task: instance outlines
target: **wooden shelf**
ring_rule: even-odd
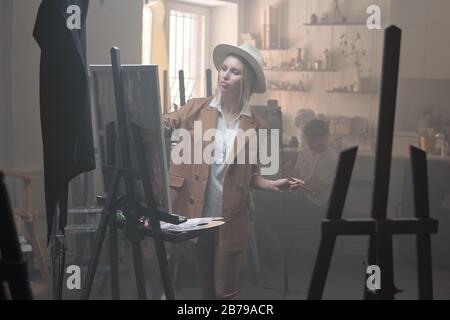
[[[302,25],[309,26],[347,26],[365,26],[368,24],[364,22],[355,22],[339,23],[335,23],[329,22],[331,23],[319,23],[313,24],[309,23],[305,23]]]
[[[284,89],[278,88],[280,89],[274,88],[268,88],[268,90],[273,91],[277,91],[290,92],[305,93],[310,92],[306,90],[302,90],[288,89]]]
[[[335,72],[338,70],[334,69],[296,69],[278,68],[264,68],[264,71],[284,72]]]
[[[290,49],[288,48],[256,48],[257,50],[262,51],[285,51]]]
[[[327,93],[332,93],[332,94],[336,93],[341,94],[352,94],[369,95],[378,95],[378,92],[366,91],[361,91],[355,92],[351,91],[347,91],[329,90],[324,91]]]

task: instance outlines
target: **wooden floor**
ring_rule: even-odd
[[[365,255],[339,253],[339,246],[338,251],[333,260],[324,294],[324,299],[343,300],[358,300],[362,299],[363,286],[365,282],[363,260]],[[284,269],[282,264],[266,265],[262,266],[261,280],[259,284],[253,282],[248,265],[244,264],[241,283],[241,299],[256,300],[279,300],[283,298]],[[288,283],[288,293],[285,299],[300,300],[305,299],[314,260],[305,260],[301,263],[296,262],[289,266]],[[417,299],[417,277],[415,264],[396,263],[395,270],[396,286],[404,291],[396,296],[397,300],[412,299]],[[195,270],[188,260],[184,265],[184,270],[180,273],[175,292],[177,299],[191,299],[196,300],[202,298],[197,284]],[[436,267],[433,274],[435,299],[450,299],[450,267]],[[125,264],[120,273],[121,300],[136,300],[135,282]],[[95,281],[92,293],[92,299],[106,300],[110,299],[110,289],[109,280],[105,273],[100,272]],[[65,300],[79,300],[80,293],[79,289],[70,291],[65,289],[63,294]],[[149,266],[145,265],[147,294],[150,300],[152,284],[150,280]],[[44,291],[39,292],[39,286],[34,288],[35,299],[48,299],[48,294]],[[32,280],[38,282],[40,277],[38,272],[32,272]]]

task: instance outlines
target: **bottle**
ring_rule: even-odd
[[[302,65],[302,48],[297,48],[297,55],[296,62],[299,67]]]
[[[435,136],[435,150],[441,154],[441,157],[444,157],[444,152],[446,151],[444,145],[446,141],[445,140],[445,136],[441,133],[437,133]]]

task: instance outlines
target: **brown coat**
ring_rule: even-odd
[[[220,229],[219,244],[223,250],[237,251],[246,249],[248,241],[249,218],[248,214],[249,192],[252,175],[259,173],[259,165],[249,164],[247,160],[245,164],[230,164],[224,177],[222,214],[226,223]],[[183,164],[176,165],[171,162],[169,173],[169,182],[173,208],[174,212],[190,218],[197,218],[202,216],[209,172],[209,165],[202,162],[202,164]],[[177,111],[164,115],[164,121],[166,128],[172,129],[181,128],[189,130],[193,138],[194,121],[202,121],[202,132],[217,127],[219,112],[209,104],[213,98],[199,98],[191,100]],[[245,131],[251,128],[257,129],[268,127],[264,119],[252,110],[252,117],[242,115],[239,121],[239,128]],[[245,146],[247,156],[249,146],[247,138]],[[212,142],[203,142],[203,150]]]

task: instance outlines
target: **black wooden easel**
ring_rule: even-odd
[[[213,95],[212,84],[212,74],[211,69],[207,69],[205,73],[206,79],[206,96],[209,97]]]
[[[163,113],[165,114],[169,112],[168,103],[168,93],[169,89],[168,80],[168,71],[164,69],[163,74]]]
[[[370,236],[368,255],[368,265],[379,265],[381,272],[381,289],[374,292],[364,290],[364,299],[393,299],[398,290],[394,285],[393,251],[392,238],[394,234],[412,234],[417,236],[417,242],[419,289],[419,299],[433,299],[430,234],[437,232],[438,222],[429,217],[426,153],[411,146],[411,158],[412,162],[415,203],[415,218],[401,219],[390,219],[386,217],[387,207],[395,114],[401,38],[401,30],[393,25],[386,29],[385,36],[378,130],[375,165],[375,175],[371,219],[342,219],[342,214],[357,152],[357,147],[343,151],[340,156],[327,214],[327,219],[322,222],[322,236],[316,261],[308,293],[307,299],[322,299],[323,292],[337,236],[342,235],[366,235]]]
[[[126,218],[126,223],[123,227],[131,243],[138,296],[139,299],[146,299],[146,295],[142,253],[140,243],[143,239],[143,234],[139,229],[138,218],[143,215],[149,217],[153,229],[155,245],[167,299],[174,299],[173,289],[171,285],[166,255],[160,228],[160,214],[157,210],[147,166],[142,166],[146,163],[142,145],[138,146],[136,140],[139,134],[139,130],[135,125],[128,123],[123,85],[119,52],[119,48],[111,48],[111,54],[116,104],[116,124],[118,131],[120,153],[115,150],[116,143],[115,139],[116,135],[114,124],[109,124],[107,128],[107,142],[108,164],[103,167],[103,172],[108,177],[107,195],[102,213],[99,229],[96,236],[94,251],[89,266],[81,298],[88,299],[92,288],[94,278],[107,228],[109,227],[110,239],[111,279],[112,299],[119,299],[119,286],[117,240],[117,234],[118,224],[116,220],[116,209],[122,209]],[[145,198],[148,208],[143,208],[135,197],[134,184],[137,180],[142,182]],[[180,216],[166,214],[166,221],[177,224],[187,220]],[[139,169],[132,168],[131,151],[138,152]],[[122,179],[125,186],[125,195],[119,195],[119,184]],[[116,154],[120,154],[120,164],[115,158]],[[130,145],[133,140],[134,146]]]
[[[0,264],[0,300],[5,300],[10,298],[14,300],[33,300],[32,293],[29,284],[27,265],[23,258],[14,221],[13,213],[11,207],[4,182],[4,177],[2,172],[0,172],[0,251],[1,255]],[[6,289],[3,284],[8,284],[9,295]]]
[[[184,71],[183,70],[179,70],[179,84],[180,102],[180,107],[186,104],[185,87],[184,75]]]

